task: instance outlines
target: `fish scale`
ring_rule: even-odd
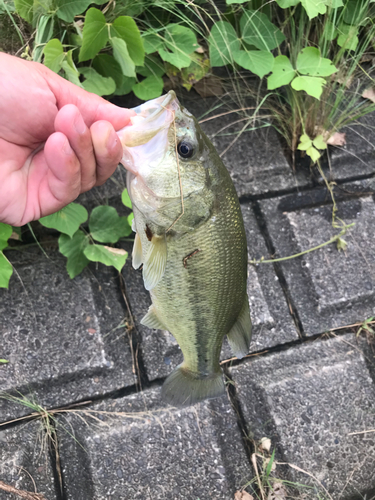
[[[161,112],[152,111],[164,128],[159,129],[160,141],[166,141],[165,154],[152,156],[152,168],[145,163],[130,165],[132,146],[126,150],[127,168],[132,169],[127,182],[133,204],[135,223],[137,233],[134,252],[138,266],[142,260],[145,285],[150,291],[152,304],[142,323],[150,327],[168,330],[176,339],[183,353],[184,361],[167,379],[163,385],[162,396],[173,405],[193,404],[206,398],[221,395],[225,389],[219,362],[222,343],[225,334],[234,352],[239,358],[247,354],[251,336],[251,325],[246,287],[247,275],[247,246],[241,211],[237,195],[229,174],[213,146],[201,130],[194,117],[179,105],[173,94],[169,93],[168,105],[160,99]],[[171,142],[175,135],[179,144],[183,141],[195,151],[191,159],[178,159],[175,145]],[[181,199],[176,198],[176,182],[171,186],[171,179],[176,178],[178,170],[184,189],[184,213],[181,217]],[[173,122],[166,123],[161,120],[162,113],[168,113],[169,106],[173,106]],[[153,144],[162,151],[156,135]],[[141,145],[138,144],[137,155],[142,158]],[[145,158],[151,155],[146,148]],[[136,144],[143,141],[138,136]],[[169,175],[163,183],[164,175]],[[132,130],[133,138],[136,131]]]

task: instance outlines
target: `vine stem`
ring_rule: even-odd
[[[249,263],[255,265],[262,263],[271,263],[284,261],[292,259],[309,253],[315,251],[328,245],[335,242],[345,235],[348,229],[355,225],[355,223],[353,223],[344,226],[341,232],[333,237],[329,240],[314,247],[299,253],[290,256],[274,259],[270,259],[266,260],[262,258],[259,260],[250,260]]]

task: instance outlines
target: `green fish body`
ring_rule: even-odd
[[[143,276],[146,289],[150,290],[152,305],[141,322],[148,327],[167,330],[175,337],[183,353],[184,361],[166,380],[162,389],[162,398],[174,405],[190,405],[207,398],[219,396],[225,391],[219,360],[223,339],[226,334],[235,356],[242,357],[248,353],[251,336],[251,324],[246,286],[247,278],[247,249],[245,232],[238,198],[229,174],[211,143],[201,130],[195,118],[180,106],[172,90],[168,95],[145,104],[135,109],[137,113],[133,127],[127,127],[119,134],[124,146],[123,162],[128,170],[127,186],[133,205],[136,235],[133,252],[133,266],[138,269],[143,263]]]

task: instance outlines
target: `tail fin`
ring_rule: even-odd
[[[213,373],[206,377],[202,378],[197,374],[179,365],[165,381],[162,388],[162,397],[165,401],[174,406],[189,406],[208,398],[213,398],[223,395],[225,388],[221,370]]]

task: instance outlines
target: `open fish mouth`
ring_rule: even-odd
[[[131,125],[124,128],[123,133],[119,136],[124,147],[133,147],[145,144],[164,128],[170,125],[173,120],[173,113],[178,107],[175,92],[172,90],[166,95],[145,103],[133,109],[137,114],[130,119]]]

